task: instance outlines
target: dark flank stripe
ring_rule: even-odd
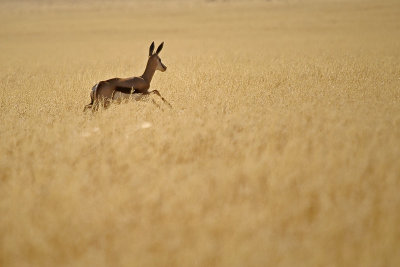
[[[116,87],[116,88],[115,90],[122,93],[126,94],[130,94],[135,92],[131,92],[131,88],[127,87]]]

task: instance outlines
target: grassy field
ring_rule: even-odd
[[[120,1],[113,4],[106,1],[0,1],[0,266],[315,266],[400,266],[400,2],[395,0],[216,1]],[[152,98],[160,107],[153,104],[151,99],[112,106],[95,114],[82,112],[84,105],[90,103],[89,91],[96,82],[114,77],[140,76],[143,72],[152,40],[165,43],[161,58],[169,70],[155,73],[151,87],[158,90],[174,107],[169,110],[157,97]]]

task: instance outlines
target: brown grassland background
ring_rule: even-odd
[[[59,1],[0,1],[0,266],[400,266],[400,2],[395,0],[213,1]],[[169,70],[155,73],[151,88],[158,89],[174,108],[170,109],[155,97],[114,106],[95,114],[82,112],[83,106],[89,103],[89,91],[96,82],[114,77],[138,76],[143,73],[150,43],[166,41],[160,56]]]

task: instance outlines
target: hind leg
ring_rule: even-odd
[[[113,98],[113,95],[115,91],[115,86],[105,81],[103,81],[99,83],[98,87],[94,96],[95,102],[97,105],[96,110],[97,110],[99,105],[100,105],[105,108],[106,108],[110,105]]]

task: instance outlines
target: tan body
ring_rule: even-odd
[[[163,47],[163,43],[158,47],[156,53],[153,54],[154,46],[154,42],[150,45],[149,57],[144,74],[138,77],[120,78],[114,78],[97,83],[92,89],[91,94],[91,103],[85,106],[84,111],[88,109],[97,110],[100,105],[107,108],[112,101],[120,102],[125,99],[129,99],[133,98],[139,100],[138,94],[143,95],[155,94],[161,97],[164,102],[170,105],[160,94],[157,90],[149,91],[151,81],[156,70],[164,72],[167,68],[161,61],[160,57],[158,55]]]

